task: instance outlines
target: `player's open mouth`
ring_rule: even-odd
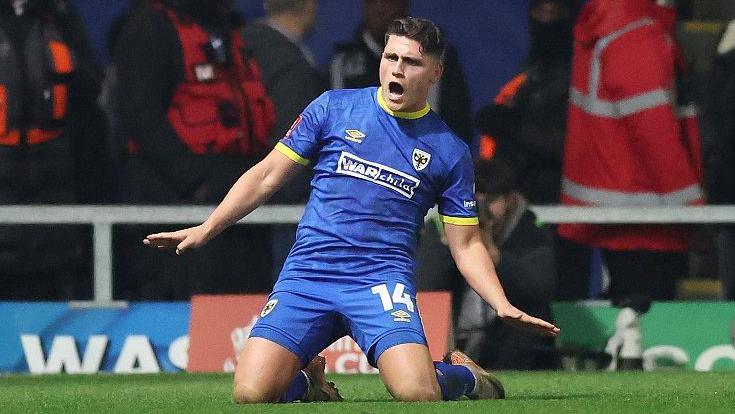
[[[404,91],[404,90],[403,86],[396,82],[390,82],[388,86],[390,95],[393,97],[399,97],[403,95]]]

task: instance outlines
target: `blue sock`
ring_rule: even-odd
[[[301,400],[305,395],[308,387],[308,380],[305,373],[300,370],[286,391],[281,397],[280,402],[292,402],[297,400]]]
[[[442,394],[444,400],[454,400],[458,399],[462,396],[472,392],[475,386],[475,377],[467,367],[460,365],[453,365],[442,362],[434,362],[437,378]]]

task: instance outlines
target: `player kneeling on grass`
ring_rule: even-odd
[[[429,88],[441,78],[444,43],[439,29],[429,20],[410,17],[394,21],[388,31],[380,66],[380,88],[327,91],[306,108],[286,135],[265,159],[244,174],[203,224],[178,231],[149,235],[143,243],[160,248],[176,248],[177,255],[201,246],[262,204],[305,165],[314,164],[311,194],[299,226],[296,240],[260,318],[253,328],[239,359],[234,378],[234,399],[239,403],[341,400],[336,388],[324,378],[324,360],[317,354],[341,336],[350,335],[365,352],[391,394],[400,401],[453,400],[465,395],[471,398],[504,398],[504,389],[498,380],[457,350],[447,355],[444,362],[432,362],[416,303],[413,276],[416,235],[428,210],[437,203],[452,255],[467,283],[507,321],[552,336],[560,330],[546,321],[528,315],[508,302],[479,232],[473,188],[473,162],[468,148],[431,110],[427,102]]]

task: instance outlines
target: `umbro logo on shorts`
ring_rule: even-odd
[[[411,315],[405,311],[401,310],[398,310],[393,312],[392,311],[391,315],[394,316],[394,321],[406,322],[410,322],[410,319]]]

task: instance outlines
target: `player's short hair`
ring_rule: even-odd
[[[390,35],[402,36],[419,42],[421,53],[435,56],[443,60],[446,46],[441,30],[431,21],[427,19],[415,17],[405,17],[394,20],[388,27],[384,40],[386,45]]]
[[[264,0],[264,7],[265,11],[269,14],[277,14],[285,12],[295,11],[299,11],[304,9],[308,0]]]

